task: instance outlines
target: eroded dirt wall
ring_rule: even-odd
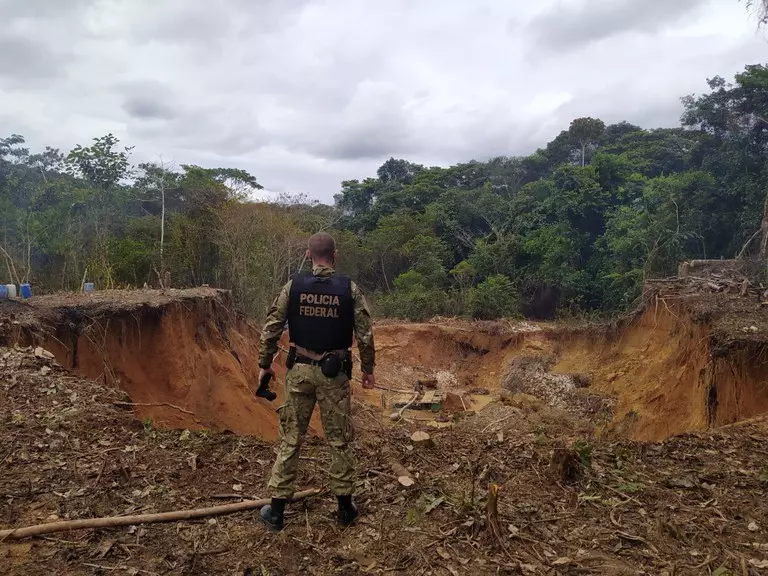
[[[709,422],[711,426],[721,426],[736,423],[768,412],[768,351],[763,347],[751,346],[735,350],[730,350],[726,355],[715,358],[707,372],[708,379],[707,384],[708,388]]]
[[[128,393],[138,418],[150,418],[155,425],[180,428],[208,428],[258,436],[271,441],[277,436],[277,408],[283,401],[282,386],[272,383],[279,399],[272,403],[256,398],[251,391],[257,384],[259,335],[225,306],[214,300],[195,302],[176,302],[163,307],[121,312],[95,319],[74,317],[43,343],[65,367],[81,375],[120,387]]]
[[[590,375],[592,389],[614,395],[617,399],[613,422],[609,428],[620,434],[634,439],[654,441],[687,431],[703,429],[708,425],[705,369],[709,361],[708,328],[704,325],[694,323],[681,312],[664,307],[650,309],[627,325],[613,333],[599,334],[584,333],[571,338],[561,337],[558,349],[558,362],[552,371],[559,373],[586,373]]]

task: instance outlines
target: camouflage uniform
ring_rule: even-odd
[[[353,437],[350,384],[344,372],[331,379],[322,374],[320,367],[297,363],[288,373],[285,380],[285,404],[279,408],[281,447],[268,485],[276,498],[290,498],[293,494],[298,467],[300,447],[309,425],[315,404],[319,405],[322,426],[330,447],[331,457],[330,488],[337,495],[351,495],[354,488],[354,465],[349,445]],[[262,334],[259,365],[263,368],[269,367],[277,350],[278,343],[286,322],[291,284],[290,280],[282,289],[271,308]],[[374,373],[375,353],[371,317],[365,298],[353,281],[352,292],[354,311],[354,329],[360,355],[362,372],[369,374]],[[334,274],[334,269],[323,266],[313,267],[314,276],[329,276]]]

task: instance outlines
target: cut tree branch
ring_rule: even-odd
[[[115,402],[113,403],[115,406],[138,407],[169,407],[187,414],[195,416],[195,413],[170,403],[143,403],[121,402]]]
[[[7,539],[15,540],[47,534],[82,529],[128,526],[133,525],[179,521],[235,513],[259,508],[270,503],[270,499],[262,499],[258,500],[249,500],[237,503],[204,508],[152,514],[95,518],[49,523],[21,528],[4,530],[0,531],[0,542]],[[318,494],[322,491],[316,488],[294,494],[293,501],[304,499]]]

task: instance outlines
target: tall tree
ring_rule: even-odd
[[[581,165],[584,166],[586,161],[586,155],[587,147],[593,145],[598,142],[605,129],[605,123],[601,120],[588,117],[573,120],[568,131],[569,136],[572,142],[580,147],[581,153]]]

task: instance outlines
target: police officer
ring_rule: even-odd
[[[375,385],[374,371],[375,355],[371,316],[365,298],[355,283],[348,277],[336,274],[334,269],[337,252],[334,239],[328,233],[317,233],[309,239],[307,256],[312,262],[312,272],[299,274],[285,285],[271,307],[261,338],[259,381],[268,374],[274,376],[271,366],[286,320],[292,345],[286,364],[289,369],[285,379],[285,404],[278,409],[280,424],[280,448],[269,483],[272,494],[271,503],[260,510],[260,520],[272,531],[282,530],[285,505],[293,495],[298,466],[300,446],[306,433],[315,404],[319,405],[322,426],[330,448],[331,457],[330,486],[338,500],[338,522],[348,527],[359,513],[352,499],[354,484],[354,467],[349,444],[353,435],[350,386],[351,362],[351,348],[354,334],[357,340],[361,363],[363,388],[370,389]]]

